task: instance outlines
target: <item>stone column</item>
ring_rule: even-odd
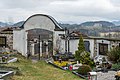
[[[46,53],[47,57],[49,57],[48,50],[48,41],[46,41]]]
[[[42,57],[42,42],[40,40],[40,57]]]
[[[33,56],[34,54],[34,44],[33,42],[30,46],[30,51]]]
[[[95,38],[94,41],[94,50],[93,59],[96,55],[97,57],[97,42]]]

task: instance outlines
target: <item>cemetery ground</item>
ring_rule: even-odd
[[[68,71],[64,71],[60,69],[56,68],[55,68],[52,66],[43,61],[33,62],[29,59],[27,59],[24,57],[20,55],[16,55],[14,56],[18,58],[18,61],[14,63],[4,64],[1,66],[10,67],[15,67],[19,69],[19,72],[18,70],[17,75],[15,75],[12,77],[10,78],[13,80],[29,80],[27,79],[32,80],[84,80],[79,77],[75,75]]]

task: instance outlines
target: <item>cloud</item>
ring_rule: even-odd
[[[76,1],[75,2],[73,1],[63,1],[65,2],[61,1],[56,1],[52,3],[49,5],[49,10],[47,7],[46,9],[51,11],[54,12],[66,14],[81,16],[97,16],[106,14],[110,13],[115,12],[117,8],[112,5],[111,3],[106,0],[96,0],[98,1],[92,0],[91,1],[85,0],[80,0]]]
[[[40,6],[39,7],[44,5],[47,4],[48,1],[44,0],[46,1],[36,0],[19,0],[21,1],[15,0],[2,0],[2,4],[5,5],[2,7],[6,8],[10,8],[8,9],[15,8],[28,9],[32,8],[30,9],[32,9],[36,7],[36,6]]]
[[[58,1],[52,2],[49,6],[50,8],[48,9],[47,7],[46,9],[51,11],[49,12],[54,12],[58,14],[65,14],[71,16],[76,16],[80,18],[87,17],[89,17],[90,18],[91,16],[91,20],[96,17],[96,19],[101,18],[101,19],[105,19],[106,17],[106,21],[108,19],[112,20],[113,19],[120,19],[120,13],[119,15],[120,11],[120,7],[114,5],[115,3],[114,4],[108,0],[79,0],[75,1]],[[69,18],[68,16],[67,18]]]
[[[120,0],[19,0],[21,1],[15,0],[1,0],[0,7],[0,12],[4,12],[2,13],[0,13],[1,16],[0,17],[1,20],[7,19],[10,15],[10,17],[13,17],[14,21],[20,20],[25,20],[30,16],[37,13],[43,13],[48,14],[54,17],[54,18],[58,20],[56,21],[60,21],[67,22],[65,21],[80,22],[78,21],[82,22],[90,20],[119,20],[120,18]]]
[[[116,6],[120,7],[120,0],[110,0],[111,3],[115,6]]]

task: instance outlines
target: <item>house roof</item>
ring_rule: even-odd
[[[83,38],[88,38],[88,36],[79,32],[75,31],[74,31],[70,33],[66,36],[69,37],[71,39],[79,39],[81,34]],[[65,39],[65,34],[59,34],[59,37],[60,35],[62,39]]]
[[[116,41],[120,41],[120,39],[113,38],[101,37],[94,37],[90,36],[85,38],[86,39],[93,39],[102,40],[103,38],[103,40]]]
[[[116,41],[120,41],[120,39],[111,38],[103,37],[98,37],[88,36],[79,32],[74,32],[73,30],[72,34],[71,32],[69,36],[71,40],[72,38],[74,40],[75,39],[79,39],[81,33],[84,39],[91,39],[96,40],[94,39],[99,40],[103,40]],[[60,34],[61,38],[64,39],[65,39],[65,34]]]
[[[13,28],[11,27],[0,27],[0,32],[3,31],[13,31]]]
[[[13,32],[13,28],[9,27],[3,27],[5,28],[0,28],[0,34],[12,34]],[[9,32],[8,33],[8,31],[9,31]]]

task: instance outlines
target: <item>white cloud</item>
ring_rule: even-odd
[[[17,22],[19,20],[25,20],[30,16],[36,13],[43,13],[48,14],[52,16],[59,21],[67,22],[68,21],[77,22],[81,22],[93,20],[119,20],[120,18],[120,0],[19,0],[21,1],[15,0],[1,0],[0,7],[0,12],[3,12],[1,13],[0,14],[0,20],[5,20],[9,17],[13,17],[14,21]]]
[[[55,1],[48,5],[49,7],[50,8],[46,7],[45,9],[51,13],[58,14],[62,16],[61,18],[60,16],[61,20],[63,17],[64,19],[65,21],[65,18],[69,20],[75,20],[76,22],[75,18],[75,16],[77,20],[78,18],[82,20],[90,20],[91,17],[91,20],[102,20],[106,19],[104,20],[120,19],[120,14],[117,13],[120,13],[120,7],[114,5],[108,0],[78,0],[76,1]],[[73,18],[73,19],[71,18],[72,16]],[[64,17],[63,16],[64,14]]]
[[[48,9],[54,12],[62,13],[75,15],[88,16],[86,15],[91,16],[98,15],[114,12],[116,9],[111,3],[105,0],[101,0],[97,1],[93,0],[90,1],[86,0],[81,0],[83,1],[79,0],[75,2],[69,1],[63,1],[65,2],[61,1],[56,1],[50,4],[49,6],[50,8]]]

